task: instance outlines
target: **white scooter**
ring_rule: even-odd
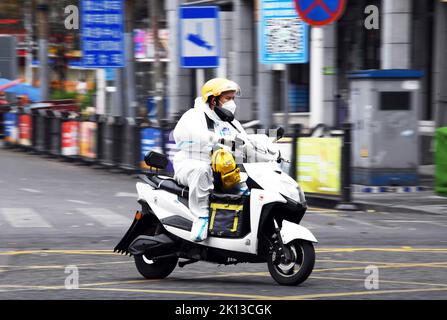
[[[141,176],[143,182],[137,182],[138,200],[143,209],[137,212],[130,228],[120,242],[115,248],[115,252],[129,254],[134,257],[137,269],[147,279],[158,279],[167,277],[175,268],[177,264],[182,267],[188,264],[203,261],[225,265],[241,263],[267,263],[270,274],[280,285],[298,285],[307,279],[313,270],[315,259],[315,253],[313,245],[317,240],[309,230],[299,224],[307,209],[305,197],[298,184],[278,167],[278,162],[284,159],[279,157],[269,162],[248,163],[238,164],[241,171],[241,184],[245,187],[221,194],[217,189],[210,196],[211,216],[208,237],[204,242],[192,242],[190,233],[194,217],[188,208],[188,188],[179,184],[171,177],[151,172]],[[163,169],[168,163],[167,156],[150,151],[145,157],[145,161],[149,167]]]

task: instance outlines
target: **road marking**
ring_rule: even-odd
[[[81,204],[89,205],[90,203],[85,201],[79,200],[67,200],[65,201],[74,203]]]
[[[385,280],[381,278],[380,279],[380,283],[400,284],[424,286],[434,286],[447,287],[447,284],[434,283],[414,282],[403,281]],[[317,279],[327,280],[346,281],[353,281],[357,282],[364,283],[365,279],[363,278],[342,278],[336,277],[318,276],[314,276],[312,275],[308,278]]]
[[[368,264],[381,265],[388,265],[394,263],[392,262],[379,262],[361,261],[343,260],[335,260],[321,259],[317,259],[316,262],[324,262],[337,263],[356,264],[365,264],[370,265]]]
[[[6,219],[12,227],[23,228],[51,228],[52,226],[46,221],[36,212],[30,208],[1,208],[1,211]]]
[[[187,291],[166,290],[148,289],[135,289],[113,288],[90,288],[80,287],[76,290],[106,291],[119,292],[147,293],[169,294],[182,295],[204,296],[207,297],[217,297],[238,298],[249,299],[272,300],[276,300],[282,298],[280,297],[248,294],[229,293],[219,292],[209,292]]]
[[[77,208],[75,209],[81,212],[81,213],[86,215],[92,218],[102,225],[106,227],[116,227],[129,226],[132,220],[116,213],[108,209],[102,208]]]
[[[326,217],[337,218],[345,215],[342,214],[340,213],[335,213],[337,211],[334,211],[334,213],[319,213],[313,214],[316,216]]]
[[[307,212],[327,212],[325,213],[331,212],[335,212],[333,213],[339,212],[339,211],[332,209],[321,208],[315,207],[308,207]]]
[[[7,256],[9,255],[14,256],[14,255],[37,254],[56,254],[79,255],[112,255],[117,256],[118,254],[113,252],[111,249],[105,250],[84,250],[80,249],[82,250],[35,250],[13,251],[0,251],[0,256],[3,255]]]
[[[374,247],[369,248],[365,247],[366,248],[351,248],[348,247],[344,248],[328,248],[316,249],[316,253],[332,253],[359,252],[363,251],[368,252],[366,251],[389,252],[422,253],[447,253],[447,248],[414,248],[402,247],[398,248],[394,247],[390,248],[372,248]]]
[[[286,296],[281,299],[285,300],[301,300],[308,299],[327,298],[331,298],[352,296],[373,295],[378,295],[398,293],[426,292],[432,292],[447,291],[447,288],[423,288],[421,289],[412,289],[390,290],[385,290],[363,291],[344,292],[334,293],[312,294],[305,295],[291,296]]]
[[[402,263],[389,263],[389,265],[378,266],[379,269],[399,268],[420,267],[426,267],[443,268],[447,267],[447,262],[437,262],[433,263],[423,263],[415,264],[406,263],[408,264]],[[196,277],[197,279],[214,278],[218,277],[221,278],[229,277],[250,276],[270,276],[269,272],[238,272],[234,273],[228,273],[213,275],[208,275],[204,276]],[[318,269],[314,269],[313,272],[323,272],[340,271],[363,270],[366,268],[363,266],[361,267],[346,267],[334,268]]]
[[[41,193],[41,191],[35,189],[25,188],[20,188],[20,190],[32,193]]]
[[[116,197],[126,197],[137,198],[138,196],[138,194],[136,193],[129,193],[123,192],[119,192],[114,195]]]
[[[9,265],[1,265],[0,268],[9,269],[14,269],[14,271],[19,271],[33,269],[40,269],[44,270],[49,269],[47,270],[56,269],[64,269],[68,266],[64,265],[33,265],[29,266]],[[127,264],[131,264],[135,263],[131,260],[127,261],[115,262],[87,263],[83,263],[81,264],[77,263],[73,264],[79,267],[84,267],[102,265],[106,265]]]
[[[316,229],[320,227],[316,225],[317,224],[312,223],[305,221],[307,222],[303,222],[302,225],[303,226],[311,230],[314,229]]]
[[[209,297],[220,297],[235,298],[254,299],[269,300],[276,299],[280,299],[281,297],[259,295],[247,294],[230,293],[220,292],[209,292],[187,291],[168,290],[154,289],[136,289],[114,288],[98,288],[88,287],[85,285],[81,285],[77,290],[102,291],[124,292],[143,293],[173,294],[182,295],[204,296]],[[65,286],[35,286],[13,285],[0,285],[0,288],[20,288],[32,290],[65,290]],[[140,282],[150,282],[147,280],[134,280]],[[100,285],[102,284],[92,284],[92,286]]]
[[[134,280],[124,281],[102,282],[82,284],[82,287],[90,287],[106,285],[126,284],[145,283],[150,283],[154,282],[167,281],[166,279],[154,279],[152,280],[146,279],[142,280]],[[0,285],[0,288],[21,288],[33,290],[54,290],[65,289],[65,286],[43,286],[21,285],[16,285],[12,284],[14,285]]]
[[[423,224],[421,223],[430,224],[442,227],[447,227],[447,225],[438,223],[439,222],[432,221],[414,220],[379,220],[383,222],[401,223],[416,223]]]
[[[384,229],[388,230],[392,229],[396,229],[398,227],[390,227],[380,226],[375,224],[360,220],[356,219],[346,218],[344,216],[343,220],[349,221],[353,223],[367,226],[380,229]]]
[[[419,267],[423,268],[427,267],[432,268],[447,268],[447,262],[437,262],[433,263],[412,263],[414,264],[409,263],[405,264],[406,263],[397,263],[393,264],[391,263],[388,265],[378,266],[379,269],[405,268],[415,267]],[[365,268],[363,267],[342,267],[338,268],[315,269],[314,268],[313,272],[317,272],[338,271],[364,270]]]
[[[316,253],[337,253],[369,251],[386,252],[394,252],[417,253],[447,253],[447,248],[420,248],[404,247],[382,248],[351,248],[347,247],[345,248],[327,248],[315,249]],[[13,251],[0,251],[0,255],[12,255],[35,254],[39,254],[43,253],[48,254],[56,254],[79,255],[110,255],[119,256],[119,254],[113,252],[112,249],[61,249],[59,250],[35,250]]]
[[[153,289],[137,289],[115,288],[99,288],[80,286],[77,290],[100,291],[120,292],[143,293],[173,294],[176,295],[187,295],[213,297],[241,298],[248,299],[275,300],[300,300],[324,298],[331,298],[353,296],[376,295],[403,293],[439,292],[447,291],[447,287],[437,288],[403,289],[391,290],[359,291],[343,292],[331,293],[311,294],[291,296],[271,296],[233,293],[213,292],[184,291]],[[25,288],[31,290],[64,290],[65,286],[33,286],[11,285],[0,285],[3,288]]]

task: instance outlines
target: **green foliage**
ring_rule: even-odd
[[[57,100],[72,99],[76,99],[77,97],[77,93],[75,92],[69,92],[61,90],[55,90],[50,96],[50,100]]]
[[[86,95],[81,98],[81,110],[85,110],[88,107],[94,107],[95,105],[95,100],[94,102],[95,94],[95,90],[89,90]]]

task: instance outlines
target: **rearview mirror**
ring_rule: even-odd
[[[278,140],[282,138],[284,135],[285,131],[282,127],[278,127],[280,128],[277,128],[277,138]]]

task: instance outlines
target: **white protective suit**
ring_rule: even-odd
[[[239,129],[240,133],[232,126],[228,123],[221,120],[214,111],[209,108],[208,104],[204,103],[202,98],[196,98],[194,108],[189,110],[181,117],[174,130],[174,138],[178,149],[180,149],[174,157],[173,163],[175,174],[174,178],[181,184],[189,187],[189,207],[191,211],[197,218],[202,217],[208,217],[209,204],[208,197],[213,187],[213,175],[211,167],[211,154],[213,146],[219,138],[224,137],[233,140],[237,135],[241,138],[246,137],[245,131],[237,119],[231,122]],[[209,130],[204,113],[214,122],[214,133]]]

